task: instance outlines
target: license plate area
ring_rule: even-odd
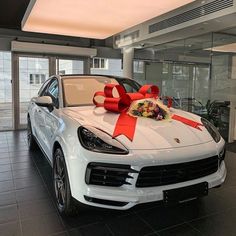
[[[205,182],[201,183],[185,187],[178,188],[174,189],[168,190],[163,191],[164,197],[163,201],[166,203],[181,202],[187,201],[192,199],[204,196],[208,194],[208,182]]]

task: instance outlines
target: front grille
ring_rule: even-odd
[[[136,183],[136,187],[148,187],[159,186],[178,183],[195,179],[199,178],[215,173],[218,169],[218,164],[219,160],[217,155],[212,157],[195,161],[176,164],[163,165],[159,166],[151,166],[142,168],[140,172]]]
[[[127,185],[131,185],[132,184],[127,181],[129,179],[133,179],[133,177],[129,174],[138,172],[132,169],[131,169],[129,165],[112,164],[102,163],[97,163],[93,162],[88,164],[86,172],[85,181],[88,184],[99,185],[108,186],[119,187],[125,184]]]

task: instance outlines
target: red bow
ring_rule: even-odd
[[[127,110],[132,102],[133,101],[142,99],[147,98],[157,98],[159,93],[159,89],[157,86],[151,85],[145,85],[140,88],[138,92],[134,93],[126,93],[125,89],[120,85],[114,84],[106,84],[104,88],[104,92],[102,91],[97,92],[94,94],[93,103],[98,107],[104,107],[106,110],[114,112],[118,112],[120,113]],[[101,96],[105,98],[104,103],[99,103],[96,101],[96,97],[99,97],[97,96]],[[114,97],[113,95],[113,91],[114,87],[118,91],[119,97]],[[150,90],[150,93],[147,92]]]
[[[108,111],[121,113],[117,121],[113,134],[113,138],[120,135],[124,135],[131,141],[133,140],[137,119],[137,117],[130,116],[127,112],[130,106],[133,101],[142,99],[147,98],[157,98],[159,94],[159,88],[154,85],[144,85],[140,88],[138,92],[134,93],[126,93],[125,89],[121,85],[113,84],[106,84],[104,88],[104,93],[103,91],[99,91],[95,93],[93,99],[93,103],[98,107],[103,107]],[[201,124],[183,117],[178,116],[173,114],[172,119],[180,121],[195,128],[200,129],[198,126],[203,124]],[[103,103],[96,102],[96,98],[100,96],[105,98]],[[113,94],[113,90],[115,87],[118,92],[119,96],[114,98]]]
[[[126,93],[125,89],[121,85],[111,84],[106,84],[105,89],[104,87],[104,92],[100,91],[94,94],[93,103],[98,107],[104,107],[107,111],[117,112],[121,113],[118,119],[113,134],[113,138],[122,134],[125,135],[131,142],[133,139],[137,118],[127,114],[127,111],[133,101],[142,99],[147,98],[157,98],[159,93],[159,88],[154,85],[145,85],[140,88],[138,92],[134,93]],[[95,98],[99,96],[105,97],[104,103],[98,103]],[[114,87],[118,91],[119,97],[113,97],[113,91]]]

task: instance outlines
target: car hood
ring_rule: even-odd
[[[202,131],[184,124],[182,122],[171,120],[156,121],[152,119],[140,117],[137,121],[135,131],[133,142],[123,135],[116,137],[126,148],[130,150],[139,149],[143,150],[160,149],[177,148],[189,146],[202,144],[213,140],[209,133],[208,133],[204,127],[201,127]],[[77,121],[82,125],[88,125],[96,127],[112,135],[118,118],[119,114],[106,111],[104,108],[96,108],[93,106],[86,107],[72,107],[63,109],[63,113],[68,116]],[[200,117],[190,113],[182,111],[183,110],[172,109],[173,113],[195,121],[200,122]],[[177,138],[179,142],[176,141]]]

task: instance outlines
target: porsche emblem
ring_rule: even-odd
[[[180,140],[178,138],[174,138],[174,140],[177,142],[175,143],[180,143]]]

